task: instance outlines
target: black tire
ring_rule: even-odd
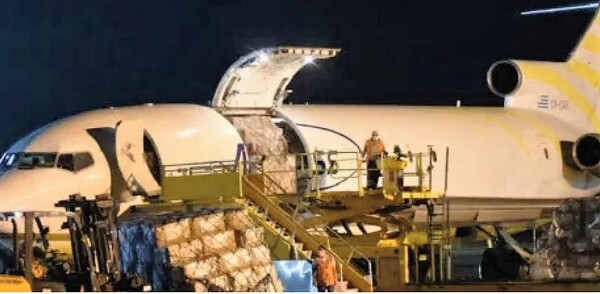
[[[498,263],[498,259],[496,255],[496,250],[492,248],[488,248],[483,252],[479,267],[479,275],[481,280],[488,281],[493,281],[498,280],[502,278],[503,272],[499,264]]]

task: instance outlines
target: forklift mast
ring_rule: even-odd
[[[83,286],[86,291],[113,291],[115,286],[120,280],[119,246],[116,225],[116,217],[113,200],[108,197],[97,196],[95,200],[88,200],[80,195],[69,195],[69,199],[58,202],[54,206],[65,208],[68,218],[63,227],[69,230],[73,257],[73,268],[67,284]],[[81,289],[71,289],[77,292]]]

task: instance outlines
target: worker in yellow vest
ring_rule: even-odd
[[[381,176],[381,172],[378,166],[377,162],[385,151],[385,147],[383,141],[379,137],[379,133],[375,130],[371,133],[371,138],[367,139],[362,153],[363,161],[367,161],[367,189],[376,189],[379,178]]]

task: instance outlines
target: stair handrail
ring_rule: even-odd
[[[244,176],[243,178],[244,182],[262,198],[261,200],[265,202],[269,206],[273,208],[268,214],[281,225],[285,227],[293,233],[304,243],[309,246],[314,247],[313,250],[323,245],[320,241],[307,232],[303,226],[293,218],[282,218],[281,220],[277,219],[276,213],[273,213],[274,210],[283,215],[289,215],[286,211],[261,191],[251,180]],[[372,268],[370,265],[369,279],[368,280],[361,274],[359,269],[349,263],[347,263],[336,253],[327,247],[327,250],[334,258],[337,262],[347,267],[346,276],[350,276],[355,278],[359,278],[361,280],[352,280],[355,286],[364,291],[373,291],[373,281]],[[286,227],[286,222],[289,222],[289,227]],[[370,264],[370,260],[367,258],[368,263]],[[352,276],[353,272],[356,276]]]
[[[353,252],[355,252],[358,257],[365,260],[368,265],[368,272],[366,273],[369,277],[369,281],[372,286],[373,284],[373,280],[372,263],[370,259],[356,247],[347,241],[344,237],[328,226],[324,226],[325,229],[329,236],[333,237],[338,241],[344,246],[348,248],[351,248]],[[261,168],[257,168],[257,163],[250,161],[248,163],[262,174],[265,178],[267,180],[273,184],[282,191],[286,190],[270,176]],[[282,202],[277,206],[283,205],[290,211],[292,211],[291,217],[294,222],[303,227],[296,219],[298,212],[300,208],[300,205],[294,208],[287,203]],[[301,207],[308,212],[312,212],[305,207]],[[350,264],[351,258],[345,263]],[[265,184],[266,189],[267,187],[271,187]],[[276,194],[273,190],[271,193]]]
[[[369,267],[373,267],[372,266],[371,260],[363,253],[357,248],[346,240],[344,237],[328,226],[324,226],[323,228],[328,235],[339,241],[343,245],[351,250],[350,257],[356,254],[359,258],[363,259],[368,262]],[[281,203],[291,210],[293,210],[295,215],[300,209],[300,204],[295,208],[286,203]],[[305,210],[303,211],[313,213],[305,207],[301,207]],[[370,269],[369,272],[370,279],[372,279],[372,273]],[[348,259],[347,263],[349,263],[351,258]],[[294,217],[294,221],[297,222],[295,218]],[[301,226],[303,224],[299,223]]]

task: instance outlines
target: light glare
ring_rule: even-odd
[[[315,58],[312,56],[304,56],[304,62],[305,64],[309,64],[314,63]]]
[[[564,6],[544,9],[540,9],[521,12],[520,15],[524,16],[525,15],[532,15],[545,14],[565,12],[571,11],[584,10],[594,9],[598,7],[600,5],[597,3],[587,3],[589,4],[584,4]]]
[[[267,62],[269,60],[269,56],[266,53],[262,52],[259,55],[258,60],[259,58],[259,62]]]

